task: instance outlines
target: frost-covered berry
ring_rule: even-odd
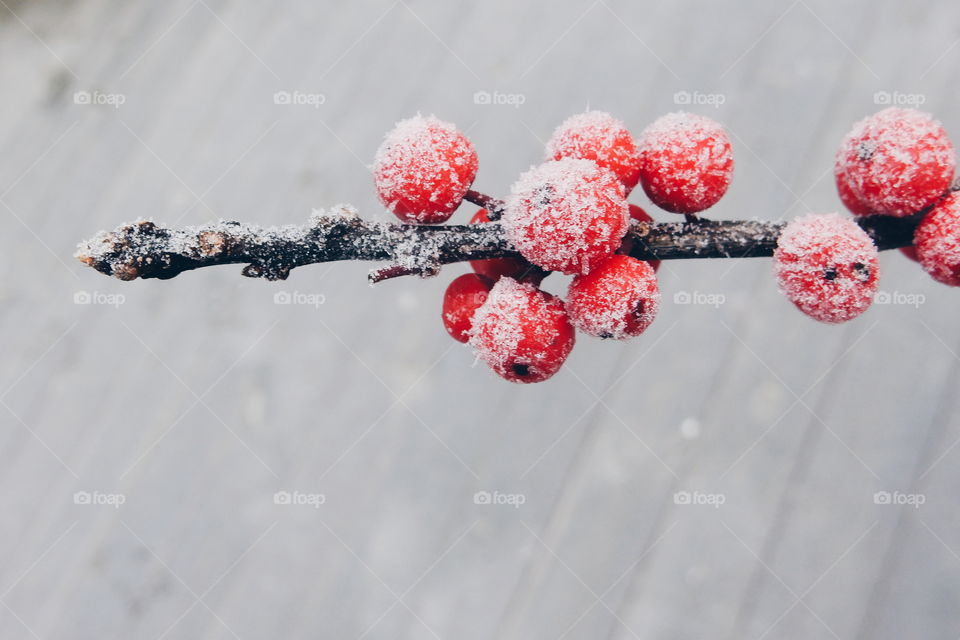
[[[604,338],[624,339],[641,334],[653,321],[659,308],[660,296],[655,273],[648,263],[623,255],[613,255],[588,274],[576,276],[569,286],[566,303],[566,309],[575,327],[589,335]]]
[[[585,273],[617,249],[627,229],[628,209],[623,186],[614,174],[587,160],[566,158],[547,162],[524,173],[514,185],[507,200],[503,223],[508,238],[524,258],[548,271],[558,271],[568,274]]]
[[[574,346],[575,332],[568,318],[561,300],[527,283],[522,283],[505,276],[496,283],[484,303],[474,315],[470,341],[480,359],[487,363],[498,375],[510,381],[520,383],[540,382],[549,378],[558,371]]]
[[[372,168],[377,192],[381,202],[404,222],[432,224],[446,221],[463,200],[477,173],[478,159],[473,143],[452,124],[441,121],[433,116],[425,117],[419,115],[398,123],[387,135],[377,152]]]
[[[837,323],[848,321],[860,315],[871,305],[878,283],[879,261],[878,250],[866,232],[852,220],[835,214],[809,214],[790,221],[779,235],[774,256],[775,273],[781,292],[807,315],[822,322]]]
[[[713,206],[725,193],[732,179],[734,164],[730,140],[723,126],[708,117],[682,112],[664,115],[647,127],[640,136],[641,168],[640,180],[645,192],[654,203],[665,210],[677,213],[695,213]]]
[[[914,247],[921,266],[937,281],[952,286],[960,286],[960,194],[952,193],[925,215],[915,230]]]
[[[631,134],[622,122],[604,111],[590,111],[572,116],[566,120],[555,130],[546,146],[546,158],[554,160],[565,158],[575,158],[591,160],[601,167],[612,171],[623,184],[627,194],[637,185],[640,173],[640,159],[639,152]]]
[[[839,198],[846,208],[853,214],[857,216],[865,216],[874,215],[874,213],[866,203],[862,201],[858,195],[854,193],[846,176],[845,172],[835,167],[835,182]]]
[[[472,260],[470,263],[474,271],[489,278],[495,282],[501,277],[506,276],[525,281],[538,285],[547,274],[541,269],[533,265],[523,258],[494,258],[482,260]],[[490,222],[488,213],[486,209],[479,209],[470,220],[471,225]]]
[[[858,121],[842,142],[835,159],[835,176],[842,197],[845,190],[839,184],[844,183],[853,202],[858,203],[867,211],[899,217],[913,214],[933,204],[948,188],[953,178],[956,162],[954,150],[942,125],[928,114],[913,109],[889,108]]]
[[[493,281],[484,276],[472,273],[468,273],[455,278],[448,286],[444,295],[442,310],[442,319],[444,326],[450,335],[456,340],[465,344],[468,340],[468,333],[471,328],[473,316],[476,311],[486,300],[489,292],[493,285]]]

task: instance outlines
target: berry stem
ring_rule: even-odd
[[[315,213],[307,224],[268,228],[231,221],[172,229],[147,221],[124,224],[111,232],[104,232],[80,245],[75,257],[99,272],[124,280],[156,278],[165,280],[194,269],[225,264],[245,264],[242,275],[273,280],[285,280],[292,269],[310,264],[349,260],[387,262],[386,266],[370,273],[371,283],[406,275],[433,276],[443,264],[519,255],[508,242],[499,223],[471,225],[411,225],[363,220],[352,207],[342,206],[332,211]],[[784,223],[756,221],[721,221],[700,219],[695,222],[636,222],[629,228],[633,241],[629,254],[641,260],[762,257],[772,255]],[[878,216],[856,219],[882,251],[912,245],[914,229],[922,215],[901,218]]]
[[[488,219],[491,221],[497,220],[502,216],[505,205],[504,201],[471,189],[464,194],[464,200],[477,205],[487,210],[488,214]]]

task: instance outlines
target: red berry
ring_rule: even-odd
[[[478,167],[477,154],[471,142],[451,124],[432,117],[417,116],[400,122],[387,135],[377,152],[372,168],[377,192],[381,202],[403,221],[413,223],[433,224],[446,221],[458,206],[475,178]]]
[[[524,258],[548,271],[559,271],[568,274],[589,272],[592,267],[617,249],[627,229],[628,209],[623,186],[612,173],[587,160],[566,158],[547,162],[524,173],[513,186],[503,219],[506,235]]]
[[[836,214],[809,214],[789,222],[780,235],[774,255],[775,274],[781,291],[804,313],[821,322],[838,323],[853,319],[865,311],[871,304],[878,285],[879,261],[878,250],[866,232],[852,220]]]
[[[546,146],[546,159],[559,160],[563,158],[573,158],[591,160],[601,167],[613,172],[623,184],[627,194],[635,187],[639,179],[640,171],[640,159],[639,152],[631,135],[623,123],[607,113],[599,111],[591,111],[572,116],[565,121],[555,130]]]
[[[641,183],[646,193],[655,204],[668,211],[679,213],[695,213],[711,207],[723,196],[731,182],[734,164],[730,140],[722,125],[704,116],[680,112],[663,116],[647,127],[642,134],[639,143],[641,154]]]
[[[915,231],[914,242],[917,257],[923,268],[937,281],[952,286],[960,286],[960,194],[952,193],[925,215]]]
[[[567,294],[566,309],[575,327],[590,335],[603,338],[624,339],[641,334],[653,321],[659,307],[660,295],[654,271],[648,263],[623,255],[613,255],[588,274],[576,276],[571,283]]]
[[[494,259],[475,260],[469,262],[476,273],[486,276],[495,282],[501,277],[506,276],[525,281],[538,285],[546,275],[544,271],[521,258],[492,258]],[[479,209],[470,220],[470,224],[486,223],[490,222],[487,209]]]
[[[853,192],[845,173],[839,167],[835,167],[835,182],[839,197],[844,206],[853,214],[857,216],[865,216],[874,215],[874,213],[867,204],[862,201],[857,194]]]
[[[629,214],[632,219],[642,222],[654,222],[653,218],[644,210],[640,207],[633,204],[629,204]],[[653,268],[654,272],[658,271],[661,264],[661,260],[648,260],[648,264]],[[631,236],[627,235],[624,240],[624,244],[632,242]],[[621,253],[629,253],[629,247],[621,247]]]
[[[858,121],[842,142],[835,159],[835,174],[838,184],[844,182],[852,198],[867,210],[875,213],[901,217],[913,214],[935,203],[951,185],[956,163],[954,150],[941,124],[928,114],[911,109],[889,108]]]
[[[465,344],[468,340],[468,333],[471,329],[474,313],[486,300],[493,283],[489,278],[476,274],[463,274],[452,281],[448,286],[444,295],[442,311],[442,318],[444,326],[450,335],[456,340]]]
[[[539,382],[548,379],[558,371],[574,346],[575,332],[568,318],[561,300],[527,283],[522,283],[505,276],[495,284],[486,301],[475,314],[473,328],[470,333],[470,342],[479,357],[483,360],[500,376],[510,381],[521,383]]]

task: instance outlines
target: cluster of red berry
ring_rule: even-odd
[[[594,111],[572,116],[556,130],[547,145],[545,162],[521,175],[512,188],[503,213],[504,232],[523,258],[472,261],[474,273],[457,277],[445,292],[442,319],[451,336],[474,347],[479,358],[505,379],[523,383],[544,381],[558,371],[574,346],[576,329],[595,337],[623,339],[639,335],[653,322],[659,306],[660,296],[655,273],[659,262],[644,262],[626,255],[625,237],[630,219],[652,220],[641,208],[627,203],[627,195],[639,182],[653,203],[670,212],[694,214],[714,205],[728,189],[733,170],[731,144],[722,126],[706,117],[684,113],[669,114],[652,123],[636,141],[623,123],[606,113]],[[377,191],[382,203],[405,222],[429,224],[445,222],[462,202],[478,171],[477,153],[468,139],[451,124],[421,116],[400,122],[379,148],[373,168]],[[565,301],[538,288],[544,277],[554,271],[573,276]],[[470,222],[489,223],[489,213],[481,208]]]
[[[515,382],[539,382],[556,373],[574,346],[576,329],[594,337],[624,339],[641,334],[654,320],[661,300],[656,277],[658,261],[644,262],[629,256],[628,220],[652,221],[642,209],[626,201],[638,182],[653,203],[665,210],[690,216],[713,206],[726,192],[733,174],[731,142],[721,125],[703,116],[676,112],[657,119],[635,140],[623,123],[604,112],[593,111],[573,116],[558,127],[547,144],[544,163],[522,174],[512,187],[501,216],[505,234],[522,257],[472,261],[474,272],[454,279],[444,296],[442,320],[452,338],[472,344],[478,356],[502,377]],[[921,216],[912,246],[903,250],[938,281],[960,287],[960,195],[951,191],[956,163],[954,150],[941,124],[925,113],[892,107],[864,119],[845,137],[836,157],[835,176],[840,199],[855,216]],[[876,293],[879,273],[878,249],[856,220],[834,213],[805,215],[788,223],[777,240],[773,268],[781,291],[804,313],[822,322],[838,323],[856,318],[870,306]],[[445,222],[461,204],[476,175],[479,160],[472,144],[453,124],[419,116],[399,123],[380,147],[373,168],[379,199],[399,217],[409,223],[432,224]],[[542,280],[553,271],[573,276],[564,300],[539,289]],[[470,223],[490,223],[489,212],[480,208]]]
[[[938,281],[955,286],[960,285],[960,198],[950,190],[956,165],[954,150],[942,125],[927,114],[911,109],[889,108],[859,121],[844,139],[836,155],[835,168],[836,185],[840,199],[855,216],[883,215],[897,217],[921,215],[914,237],[914,246],[903,249],[904,254],[916,260]],[[865,311],[872,302],[878,286],[879,264],[877,249],[870,237],[851,219],[835,214],[817,215],[811,214],[789,222],[780,236],[774,259],[776,274],[781,290],[804,313],[820,321],[835,323],[851,320]]]

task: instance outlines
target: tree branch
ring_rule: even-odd
[[[310,264],[347,260],[382,261],[390,264],[369,274],[372,283],[404,275],[434,276],[443,264],[472,260],[518,256],[497,222],[472,225],[419,226],[363,220],[349,205],[341,205],[328,212],[315,212],[308,224],[268,228],[231,221],[192,227],[167,228],[146,220],[122,225],[112,232],[102,232],[79,246],[76,257],[99,272],[125,280],[154,278],[167,279],[193,269],[224,264],[246,264],[242,275],[273,280],[285,280],[292,269]],[[641,260],[762,257],[772,255],[784,224],[758,221],[700,221],[633,223],[628,234],[629,254]],[[881,250],[909,246],[921,214],[906,218],[877,216],[857,219]],[[474,192],[470,200],[483,206],[503,207],[501,202]]]

